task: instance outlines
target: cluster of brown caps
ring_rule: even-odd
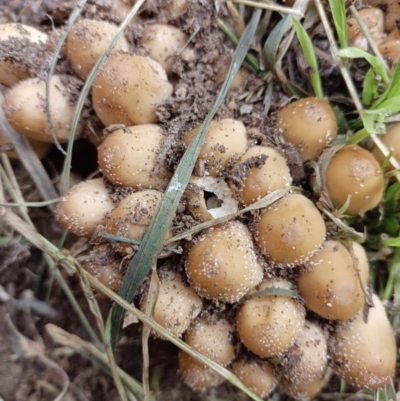
[[[361,388],[376,389],[389,382],[394,373],[396,358],[396,346],[391,327],[380,300],[368,289],[369,268],[365,248],[352,241],[338,241],[327,229],[326,219],[311,199],[295,191],[289,191],[292,179],[285,157],[279,149],[254,144],[241,121],[227,118],[211,122],[200,152],[201,176],[193,176],[186,192],[186,212],[200,223],[232,213],[280,189],[288,189],[288,194],[265,208],[247,213],[246,219],[234,219],[204,230],[187,243],[180,270],[166,258],[160,271],[160,289],[154,312],[156,321],[198,351],[223,366],[227,366],[251,389],[263,398],[279,384],[284,391],[298,398],[310,398],[322,388],[329,365],[346,381]],[[104,126],[119,124],[124,126],[109,133],[98,149],[98,161],[103,177],[84,181],[71,188],[58,205],[57,216],[60,224],[74,234],[89,238],[102,232],[140,241],[161,201],[172,174],[160,156],[168,136],[157,123],[156,107],[173,94],[173,85],[169,80],[174,59],[187,42],[187,36],[174,26],[154,24],[148,26],[142,40],[149,50],[148,56],[130,54],[127,41],[122,37],[94,80],[92,95],[93,109]],[[345,205],[348,216],[362,214],[381,204],[384,186],[383,170],[373,154],[358,146],[338,147],[323,169],[324,194],[332,207],[341,208]],[[10,124],[19,132],[34,141],[54,142],[47,116],[45,81],[29,77],[29,71],[4,60],[0,65],[0,82],[11,87],[4,98],[3,109]],[[295,144],[303,162],[318,160],[337,133],[335,112],[325,99],[307,98],[290,103],[279,111],[276,124],[284,141]],[[84,80],[115,34],[117,28],[109,23],[81,19],[71,28],[64,51],[77,75]],[[127,242],[110,243],[105,240],[82,259],[82,265],[117,292],[122,279],[121,262],[135,252],[135,246]],[[60,142],[67,142],[75,107],[61,76],[54,75],[50,83],[51,109],[55,135]],[[197,389],[208,388],[221,382],[221,376],[184,353],[179,353],[180,370],[185,383]],[[46,45],[47,35],[22,24],[0,25],[0,41],[15,37]],[[228,315],[205,311],[203,298],[227,305]],[[232,184],[227,167],[244,171],[240,188]],[[123,200],[110,197],[110,185],[130,188]],[[185,1],[170,2],[170,13],[185,13]],[[196,53],[188,46],[178,57],[192,61]],[[197,127],[184,135],[182,146],[187,147],[197,131]],[[397,151],[393,133],[387,133],[387,145]],[[172,247],[176,244],[172,229],[166,239]],[[146,310],[147,297],[145,293],[139,307]],[[374,305],[364,320],[365,304]],[[247,75],[241,71],[235,84]],[[206,201],[205,192],[213,194]]]

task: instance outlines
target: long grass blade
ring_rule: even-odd
[[[78,126],[83,107],[95,77],[100,67],[107,58],[118,41],[123,32],[137,12],[145,0],[138,0],[132,8],[118,28],[117,32],[110,43],[107,49],[93,67],[86,80],[77,103],[73,121],[71,127],[68,145],[62,173],[61,186],[61,194],[63,194],[67,191],[69,187],[70,171],[73,147],[75,134]]]
[[[76,336],[65,331],[59,327],[52,324],[46,324],[46,330],[54,341],[62,346],[67,347],[73,350],[89,360],[95,365],[109,374],[111,374],[111,371],[108,359],[104,352],[100,351],[98,348]],[[116,368],[121,379],[127,389],[140,399],[143,399],[143,391],[140,383],[130,376],[124,371],[118,367]],[[153,398],[151,401],[155,401]]]
[[[343,48],[347,47],[347,34],[346,15],[345,0],[329,0],[330,10],[331,10],[334,23],[336,31],[339,41],[340,47]]]
[[[50,82],[54,72],[58,59],[60,53],[63,45],[71,28],[81,13],[84,6],[87,0],[80,0],[73,10],[70,15],[65,29],[58,41],[55,49],[53,53],[49,71],[46,80],[46,105],[47,117],[51,134],[52,134],[55,144],[57,148],[62,154],[66,155],[66,153],[60,144],[55,134],[53,121],[51,112],[50,89]]]
[[[142,241],[140,248],[134,257],[124,278],[119,294],[124,299],[130,302],[139,287],[151,269],[153,261],[160,254],[167,231],[170,227],[180,199],[189,181],[206,134],[207,128],[229,90],[229,86],[244,60],[258,24],[261,14],[261,9],[256,9],[238,44],[226,78],[212,109],[205,119],[181,160],[177,169],[165,193],[162,201]],[[113,344],[116,345],[120,338],[125,311],[119,305],[115,305],[111,312],[113,317]]]
[[[297,19],[293,17],[292,20],[296,33],[298,39],[303,52],[304,57],[309,68],[311,68],[310,77],[311,82],[316,98],[324,98],[323,94],[322,87],[317,59],[315,54],[313,45],[311,39],[306,31],[302,25]]]

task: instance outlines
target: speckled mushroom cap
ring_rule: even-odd
[[[102,179],[92,179],[80,183],[72,187],[62,198],[57,207],[56,216],[60,224],[69,231],[74,234],[79,236],[90,237],[94,232],[97,226],[106,222],[107,214],[115,207],[109,195],[108,191],[105,187]]]
[[[361,388],[374,389],[382,387],[389,382],[395,373],[397,348],[392,328],[388,319],[384,308],[381,302],[377,296],[373,294],[374,307],[369,309],[367,324],[364,321],[362,308],[353,319],[341,323],[337,328],[334,335],[331,354],[334,370],[345,380],[349,383]]]
[[[189,250],[186,265],[186,272],[190,283],[197,293],[203,297],[233,303],[241,299],[249,290],[253,288],[262,280],[263,270],[257,259],[250,233],[245,225],[237,221],[230,222],[206,230],[197,237]]]
[[[271,357],[276,356],[288,350],[294,341],[304,324],[304,309],[295,299],[285,296],[276,296],[266,295],[248,300],[239,308],[236,318],[238,333],[241,340],[247,348],[256,354],[262,357]],[[272,281],[266,280],[256,290],[261,291],[270,288],[275,288],[292,289],[292,283],[281,279]]]

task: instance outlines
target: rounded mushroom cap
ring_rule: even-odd
[[[105,223],[107,214],[115,207],[109,195],[108,191],[105,187],[102,179],[92,179],[80,183],[72,187],[63,197],[57,207],[56,214],[57,219],[61,225],[69,231],[78,236],[91,237],[98,225]]]
[[[124,198],[111,212],[110,217],[107,221],[106,226],[106,232],[110,234],[119,236],[140,241],[144,237],[152,218],[156,212],[163,197],[163,193],[156,190],[144,190],[133,193]],[[122,254],[131,254],[135,251],[131,244],[121,242],[116,245],[116,250]],[[171,236],[170,231],[168,236]]]
[[[325,182],[331,199],[338,208],[342,207],[350,195],[350,200],[349,205],[345,213],[353,215],[370,210],[379,204],[382,200],[384,185],[384,176],[379,164],[371,153],[364,149],[358,146],[349,145],[343,147],[332,157],[326,171]]]
[[[241,157],[240,163],[242,164],[252,158],[264,155],[266,159],[264,164],[258,168],[256,167],[251,168],[247,176],[243,181],[244,186],[241,191],[241,197],[244,204],[249,205],[277,189],[284,188],[290,185],[292,181],[289,169],[285,159],[280,155],[278,151],[271,147],[255,146],[248,149],[245,154]]]
[[[93,67],[98,60],[104,53],[118,30],[117,26],[104,21],[91,20],[87,19],[81,19],[74,24],[68,34],[67,41],[67,47],[68,57],[75,72],[81,79],[85,80]],[[110,53],[113,54],[119,52],[129,52],[129,44],[122,35]]]
[[[359,277],[355,269],[351,255],[347,250],[340,242],[333,240],[328,240],[323,245],[321,249],[306,262],[306,267],[308,270],[301,273],[298,279],[298,286],[301,296],[305,298],[307,308],[327,319],[334,319],[345,320],[354,316],[359,310],[363,304],[365,299],[360,283]]]
[[[186,331],[191,323],[198,315],[201,311],[202,307],[202,299],[188,286],[184,282],[180,275],[173,271],[163,271],[161,277],[159,291],[156,303],[154,307],[153,319],[159,324],[175,335],[179,337]],[[145,311],[147,304],[147,294],[140,305],[140,310]],[[158,335],[155,331],[153,335]]]
[[[274,375],[273,366],[267,361],[252,359],[243,359],[233,362],[232,371],[246,387],[256,393],[259,397],[263,398],[268,396],[273,391],[277,384],[277,379]]]
[[[168,75],[172,74],[172,69],[174,58],[179,50],[183,48],[188,38],[186,34],[179,29],[171,25],[159,24],[146,24],[143,35],[140,42],[147,47],[149,51],[149,56],[163,67]]]
[[[36,78],[32,78],[23,81],[12,88],[6,95],[3,102],[3,109],[6,117],[14,129],[29,138],[45,142],[54,143],[54,139],[50,129],[47,116],[46,85],[45,81]],[[60,76],[55,75],[51,78],[50,85],[50,94],[52,119],[55,135],[60,143],[66,143],[69,139],[70,131],[75,111],[75,106],[70,105],[68,88],[63,83]]]
[[[103,173],[109,181],[116,185],[125,186],[136,188],[148,188],[165,189],[172,174],[162,164],[158,170],[154,172],[159,154],[165,141],[165,138],[160,127],[152,124],[143,124],[145,125],[132,126],[128,128],[129,132],[125,130],[121,129],[116,130],[106,137],[103,143],[98,149],[98,159],[99,165]]]
[[[392,151],[393,156],[395,157],[398,162],[400,162],[400,122],[394,124],[387,130],[386,134],[378,136],[381,140],[386,146],[389,151]],[[381,151],[376,147],[372,150],[372,153],[381,165],[384,162],[385,158]],[[389,163],[386,169],[388,171],[394,170],[394,167]]]
[[[228,365],[235,358],[235,347],[232,341],[232,336],[235,331],[234,327],[224,318],[220,318],[213,320],[202,317],[195,320],[184,336],[184,342],[200,353],[210,359],[222,366]]]
[[[44,44],[46,43],[48,38],[47,34],[29,26],[19,23],[6,23],[4,24],[0,24],[0,42],[5,42],[11,40],[19,40],[19,46],[16,46],[10,43],[15,49],[23,47],[25,52],[29,46],[35,49],[35,45]],[[13,86],[20,81],[30,77],[30,73],[28,68],[28,64],[21,60],[17,63],[10,60],[0,60],[0,83],[9,87]]]
[[[94,110],[104,125],[121,124],[129,125],[154,123],[159,120],[155,112],[158,104],[164,102],[172,93],[173,87],[168,81],[166,73],[160,64],[148,57],[126,54],[115,54],[110,56],[101,67],[93,83],[92,97]]]
[[[285,376],[292,382],[297,384],[309,382],[322,377],[328,366],[328,348],[326,339],[323,331],[317,324],[307,321],[302,327],[293,347],[288,351],[287,356],[289,366],[287,374],[285,370]]]
[[[315,205],[303,195],[297,194],[290,194],[276,202],[262,213],[256,229],[256,239],[259,247],[270,261],[278,264],[291,265],[297,265],[307,260],[320,247],[324,240],[326,232],[325,224],[323,219]]]
[[[303,162],[307,160],[316,160],[322,153],[327,144],[337,135],[337,121],[334,111],[327,100],[322,99],[312,98],[305,98],[292,103],[280,110],[277,116],[277,126],[280,130],[285,140],[296,145],[300,153]]]
[[[224,378],[213,370],[202,364],[188,354],[181,350],[178,355],[179,361],[179,368],[183,381],[190,387],[194,389],[200,390],[204,390],[216,386],[224,381]]]
[[[374,307],[369,309],[368,319],[367,323],[364,322],[363,315],[363,310],[360,310],[353,320],[340,323],[335,332],[331,355],[333,362],[333,368],[341,377],[349,383],[361,388],[374,389],[382,387],[389,382],[395,373],[397,348],[392,328],[386,316],[385,310],[381,302],[377,296],[373,294],[373,299]]]
[[[247,348],[257,355],[268,358],[276,356],[288,350],[293,343],[304,323],[304,309],[295,299],[285,296],[273,296],[268,295],[248,300],[239,308],[236,318],[238,333],[241,340]],[[261,291],[270,288],[277,288],[292,289],[292,285],[288,281],[282,280],[275,280],[273,281],[264,281],[259,287],[257,291]]]
[[[206,298],[217,299],[224,302],[237,302],[251,289],[255,287],[262,279],[263,273],[263,268],[258,262],[251,236],[246,226],[236,220],[206,230],[196,238],[195,243],[190,247],[186,264],[186,272],[191,285],[199,295]]]
[[[198,159],[204,162],[207,171],[209,175],[214,176],[218,175],[226,165],[231,157],[235,155],[241,155],[245,152],[247,145],[247,134],[245,126],[240,121],[228,118],[217,121],[212,121],[209,126],[206,134],[204,143],[200,151]],[[189,131],[183,139],[184,144],[187,148],[197,132],[199,127]]]
[[[325,384],[325,378],[323,374],[322,377],[317,378],[309,382],[299,383],[294,383],[291,379],[285,378],[280,379],[279,383],[285,393],[297,400],[308,401],[314,397],[322,389]]]

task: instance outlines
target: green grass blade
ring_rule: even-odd
[[[388,87],[385,91],[381,96],[372,106],[373,109],[381,108],[381,104],[395,97],[400,96],[400,63],[397,63],[395,70]]]
[[[52,77],[63,45],[66,39],[71,28],[80,14],[87,0],[80,0],[70,15],[65,29],[57,43],[56,47],[53,53],[49,71],[46,80],[46,97],[47,101],[46,103],[47,117],[49,125],[50,131],[53,137],[55,145],[60,152],[65,155],[67,154],[60,144],[55,134],[53,121],[51,113],[50,88],[50,82]]]
[[[339,40],[340,48],[347,48],[347,34],[346,15],[345,0],[329,0],[330,9],[332,14],[336,31]]]
[[[362,101],[365,106],[371,106],[374,100],[378,93],[378,81],[375,74],[373,69],[371,67],[367,72],[364,79],[363,86],[362,97]]]
[[[177,169],[169,184],[162,201],[143,239],[140,247],[134,257],[124,278],[119,295],[130,303],[137,290],[152,267],[154,259],[157,258],[162,249],[166,233],[170,227],[180,199],[190,179],[192,171],[197,160],[208,126],[224,99],[231,83],[243,62],[257,27],[261,14],[261,9],[256,9],[239,42],[234,55],[226,78],[214,105],[212,109],[205,119],[181,160]],[[121,306],[115,305],[111,312],[113,317],[112,322],[113,335],[112,340],[114,346],[121,336],[122,327],[125,311]]]
[[[68,145],[62,173],[61,186],[61,195],[65,194],[69,190],[69,185],[71,162],[75,135],[83,107],[92,85],[95,77],[100,67],[104,62],[118,41],[124,30],[131,21],[145,0],[138,0],[131,10],[120,25],[115,35],[106,50],[96,63],[92,69],[86,80],[77,103],[73,121],[71,127]]]
[[[296,18],[292,17],[292,21],[301,47],[307,64],[311,68],[310,79],[316,98],[324,98],[322,87],[319,71],[317,60],[312,42],[307,32],[302,25]]]
[[[373,69],[376,75],[379,75],[382,79],[384,83],[389,83],[389,79],[388,75],[386,71],[386,66],[382,62],[380,58],[369,53],[361,49],[354,47],[346,47],[346,48],[339,50],[337,54],[341,57],[348,58],[362,58],[366,59]]]

